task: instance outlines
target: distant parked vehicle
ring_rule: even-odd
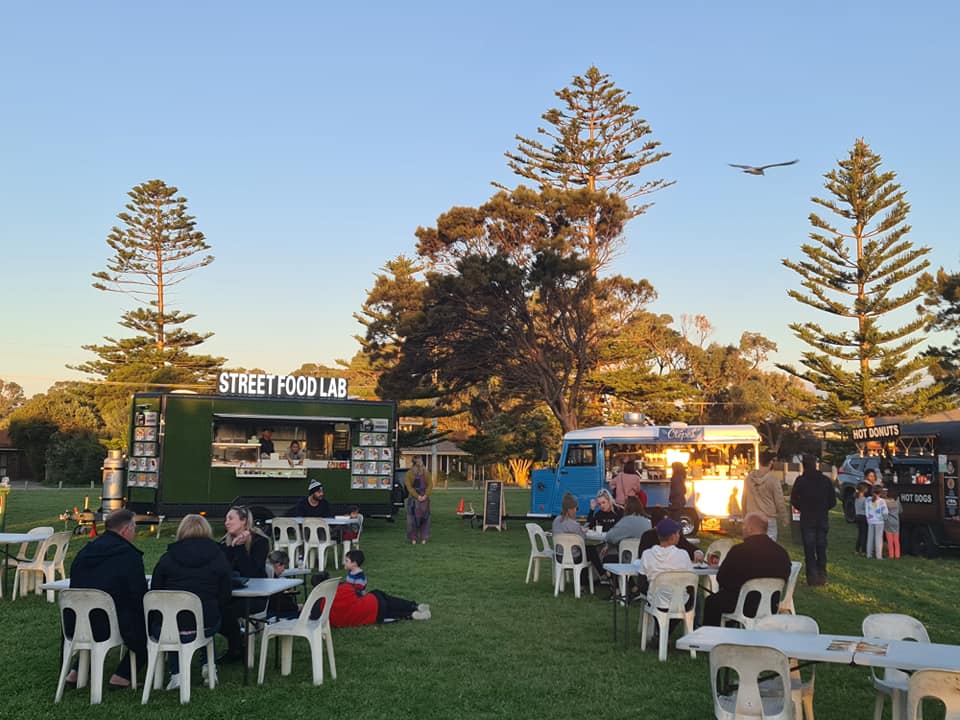
[[[874,456],[863,457],[858,454],[851,454],[846,457],[838,472],[837,483],[837,495],[842,504],[845,518],[850,523],[855,522],[855,508],[854,503],[857,485],[863,481],[866,470],[873,469],[879,478],[881,474],[881,458]]]

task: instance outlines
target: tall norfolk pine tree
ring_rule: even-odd
[[[619,195],[627,203],[673,184],[663,179],[650,180],[638,185],[633,182],[643,169],[669,156],[668,152],[659,150],[660,143],[650,138],[652,131],[646,120],[637,117],[639,108],[626,102],[629,93],[617,87],[607,74],[603,74],[595,67],[590,67],[584,75],[574,77],[570,86],[555,93],[565,106],[548,110],[542,117],[550,127],[537,128],[542,141],[517,135],[517,151],[505,153],[510,168],[520,176],[536,182],[543,189],[586,189]],[[590,244],[588,258],[595,268],[605,264],[615,247],[595,243],[596,229],[592,225],[588,229]],[[652,203],[630,205],[630,218],[644,213]]]
[[[846,232],[812,212],[809,218],[814,229],[802,250],[807,259],[797,262],[785,258],[782,264],[799,274],[804,291],[787,291],[796,301],[856,326],[853,330],[831,330],[811,321],[789,325],[797,337],[813,349],[802,353],[803,371],[786,365],[779,367],[810,383],[823,395],[823,415],[835,419],[922,412],[940,388],[921,374],[933,361],[921,355],[916,346],[924,339],[918,334],[928,320],[923,314],[901,326],[885,330],[880,321],[921,299],[930,286],[928,247],[916,247],[905,237],[911,228],[906,222],[910,208],[893,172],[880,172],[881,158],[860,138],[838,168],[825,174],[825,186],[832,198],[812,197],[812,201],[851,224]]]

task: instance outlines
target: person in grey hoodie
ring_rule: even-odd
[[[776,541],[778,537],[778,524],[781,517],[786,522],[786,507],[780,479],[773,471],[775,456],[771,451],[763,451],[760,456],[760,467],[750,472],[744,482],[742,501],[742,507],[744,516],[754,513],[764,516],[767,520],[767,534],[771,540]]]

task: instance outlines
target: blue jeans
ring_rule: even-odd
[[[179,653],[173,652],[167,653],[167,660],[168,670],[171,675],[179,673]],[[196,639],[196,631],[181,631],[180,636],[183,643],[191,642]],[[219,622],[215,627],[204,628],[204,636],[207,638],[213,637],[219,630]],[[201,664],[206,665],[208,661],[204,650],[202,651],[201,660]]]
[[[824,523],[818,523],[813,525],[801,527],[801,534],[805,557],[806,573],[808,581],[825,579],[826,575],[827,558],[826,554],[828,525]]]

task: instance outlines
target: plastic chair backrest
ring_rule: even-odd
[[[549,540],[545,532],[540,525],[533,523],[528,523],[525,525],[531,545],[531,549],[534,554],[545,556],[551,556],[551,550]]]
[[[890,613],[869,614],[862,622],[862,635],[868,639],[893,640],[905,640],[926,643],[930,642],[929,636],[926,629],[920,621],[906,614]],[[896,668],[885,668],[882,676],[882,680],[893,681],[905,681],[907,677],[906,673]],[[875,680],[880,679],[877,668],[871,667],[871,674]]]
[[[639,549],[641,542],[641,538],[625,538],[619,542],[619,561],[622,563],[629,563],[639,559],[640,554]]]
[[[199,644],[205,643],[203,628],[203,610],[200,598],[192,592],[172,590],[153,590],[146,593],[143,600],[145,616],[147,620],[148,639],[160,644],[161,648],[188,644],[181,641],[178,617],[183,613],[191,613],[194,617],[194,627],[198,629],[197,636],[200,640]],[[159,632],[155,634],[156,627],[159,614]]]
[[[37,541],[34,554],[32,556],[28,555],[29,547],[32,543],[26,542],[21,544],[16,554],[16,558],[21,562],[29,563],[40,557],[39,552],[40,548],[45,544],[41,541]],[[42,526],[29,529],[27,534],[34,535],[41,535],[48,537],[54,534],[55,528],[47,526]],[[17,564],[17,560],[11,558],[8,564],[13,565]]]
[[[800,571],[803,564],[799,561],[792,561],[790,574],[782,597],[780,601],[779,610],[780,613],[795,613],[795,610],[793,598]]]
[[[790,632],[799,633],[820,634],[819,626],[815,619],[809,616],[784,614],[773,614],[756,619],[755,629],[760,630],[776,632]]]
[[[698,577],[693,572],[679,571],[667,571],[657,574],[650,583],[646,596],[647,600],[646,604],[647,610],[665,612],[671,615],[681,616],[688,611],[687,606],[690,599],[694,596],[698,583]]]
[[[302,538],[300,524],[295,520],[291,518],[273,518],[271,522],[274,546],[282,545],[297,544],[302,542]]]
[[[907,704],[907,720],[919,720],[922,716],[920,712],[920,707],[924,698],[933,697],[944,703],[946,709],[945,720],[960,720],[960,673],[951,671],[924,669],[916,672],[910,677]]]
[[[795,720],[794,709],[791,697],[791,678],[788,658],[779,650],[770,647],[718,644],[710,652],[710,663],[711,683],[714,700],[715,717],[719,720],[737,720],[741,718],[762,718],[766,720]],[[736,672],[738,683],[733,710],[721,700],[718,684],[718,675],[723,668],[729,668]],[[765,680],[763,696],[770,699],[769,684],[776,682],[782,704],[780,712],[773,714],[765,711],[759,684],[759,675],[771,672],[777,675],[776,680]]]
[[[76,646],[89,646],[95,643],[118,644],[122,642],[119,631],[115,604],[111,596],[102,590],[92,589],[67,589],[60,592],[58,600],[64,637]],[[95,640],[91,623],[91,613],[95,611],[102,611],[106,617],[110,633],[107,638]],[[74,619],[72,632],[68,631],[67,611],[72,611]]]
[[[51,548],[55,548],[54,555],[50,561],[54,567],[62,567],[66,556],[73,533],[69,531],[56,532],[48,538],[48,543],[45,548],[45,554],[49,553]]]
[[[303,518],[303,531],[302,535],[304,544],[311,545],[317,545],[323,543],[331,542],[331,535],[330,528],[326,520],[319,518]]]
[[[779,578],[754,578],[745,582],[741,587],[736,606],[732,613],[724,614],[725,619],[738,621],[744,627],[751,626],[755,620],[775,612],[779,602],[779,598],[783,597],[786,582]],[[749,617],[745,613],[745,608],[748,598],[755,593],[759,595],[758,603],[755,615]]]
[[[578,567],[583,566],[586,562],[586,549],[584,539],[579,535],[571,533],[559,533],[553,536],[555,556],[560,564],[565,567]],[[578,548],[580,552],[580,560],[575,562],[573,548]]]
[[[721,564],[730,550],[735,544],[733,540],[729,539],[720,539],[712,541],[705,553],[705,558],[710,558],[713,554],[717,555],[717,559],[716,564]]]
[[[299,628],[305,628],[312,623],[319,622],[323,624],[329,624],[329,616],[332,609],[334,600],[341,578],[331,578],[320,583],[314,587],[304,604],[295,624]],[[310,620],[310,615],[315,604],[322,599],[323,603],[320,616],[314,620]]]

